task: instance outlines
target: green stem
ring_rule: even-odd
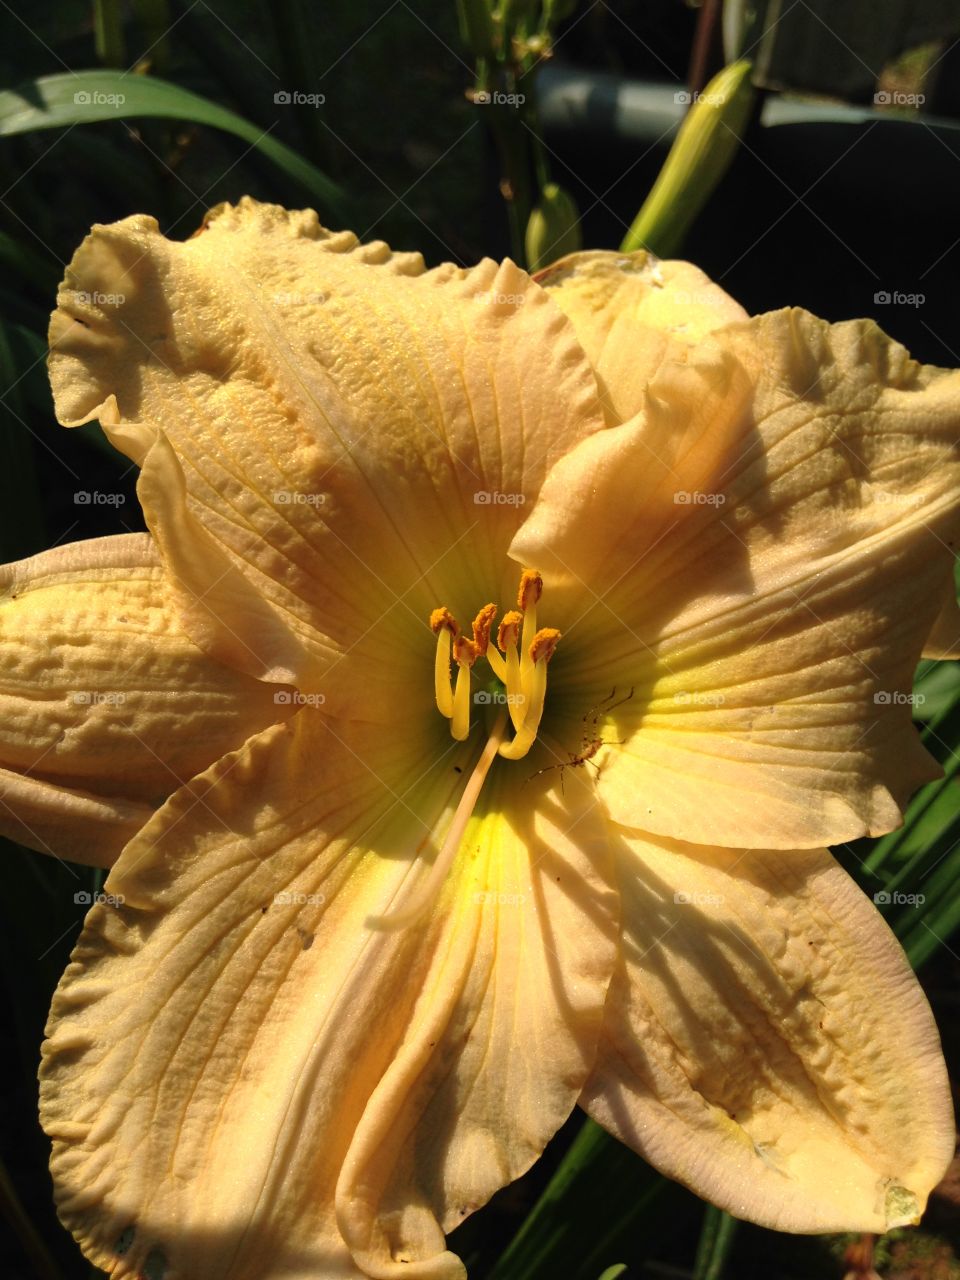
[[[707,1204],[693,1271],[693,1280],[721,1280],[738,1226],[738,1221],[730,1215],[712,1205]]]
[[[4,1164],[0,1161],[0,1213],[6,1220],[17,1237],[25,1256],[29,1259],[38,1280],[62,1280],[61,1272],[23,1206]]]
[[[94,0],[94,29],[96,54],[102,65],[121,69],[125,63],[125,46],[122,21],[118,0]]]
[[[532,204],[529,164],[530,160],[526,130],[520,124],[514,107],[492,103],[482,109],[491,112],[490,123],[499,156],[501,175],[501,191],[507,206],[511,251],[515,261],[522,266],[525,262],[524,235]]]

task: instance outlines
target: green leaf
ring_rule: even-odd
[[[184,120],[229,132],[249,143],[312,194],[323,214],[346,226],[350,221],[348,200],[341,188],[307,160],[260,128],[218,104],[164,80],[142,75],[97,70],[48,76],[23,83],[14,89],[0,92],[0,136],[128,118],[149,117]]]
[[[960,925],[960,754],[954,746],[960,735],[960,670],[955,662],[923,662],[918,669],[915,685],[915,717],[921,720],[921,739],[942,765],[945,776],[921,789],[906,810],[904,825],[871,845],[855,873],[895,932],[915,969],[919,967],[946,945]]]
[[[567,1280],[594,1280],[612,1253],[622,1255],[631,1241],[656,1238],[659,1196],[671,1185],[629,1149],[588,1118],[580,1130],[543,1193],[491,1273],[488,1280],[552,1280],[560,1274]]]

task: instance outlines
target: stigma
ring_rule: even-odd
[[[547,667],[560,639],[559,630],[538,627],[538,606],[544,589],[541,573],[526,567],[521,574],[516,610],[506,611],[497,631],[495,645],[491,638],[497,611],[495,604],[486,604],[474,618],[469,636],[464,634],[448,609],[436,608],[430,616],[430,626],[437,637],[435,664],[435,694],[438,711],[450,721],[450,731],[455,740],[464,741],[470,733],[471,691],[475,664],[483,659],[505,690],[504,696],[514,736],[498,744],[498,754],[507,759],[519,759],[526,755],[535,741],[544,710],[547,684]],[[451,680],[451,663],[456,665],[455,677]]]

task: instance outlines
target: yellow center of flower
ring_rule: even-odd
[[[543,588],[542,576],[536,570],[524,569],[521,575],[516,611],[507,612],[500,624],[495,647],[491,642],[491,632],[497,609],[492,603],[481,608],[472,624],[472,639],[464,636],[448,608],[434,609],[429,623],[437,638],[435,665],[435,691],[438,710],[450,720],[451,735],[462,742],[470,732],[472,670],[478,659],[485,658],[496,678],[502,683],[515,736],[498,744],[498,754],[513,761],[526,755],[535,741],[545,705],[548,664],[561,636],[554,628],[537,628],[537,611]],[[451,660],[457,664],[455,684],[451,682]]]

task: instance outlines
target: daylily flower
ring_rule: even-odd
[[[953,1150],[953,1123],[937,1032],[923,996],[886,924],[823,847],[893,828],[910,793],[938,770],[920,746],[905,698],[920,651],[949,654],[958,633],[951,577],[960,485],[960,375],[920,366],[868,321],[831,325],[796,309],[751,318],[691,265],[609,253],[574,254],[535,281],[510,263],[425,271],[419,258],[320,229],[315,215],[244,202],[215,209],[196,238],[172,244],[146,216],[95,229],[70,265],[51,331],[51,374],[61,422],[97,420],[140,469],[139,491],[151,536],[85,543],[10,567],[3,609],[5,815],[35,845],[113,865],[53,1004],[42,1066],[42,1103],[60,1214],[89,1258],[115,1276],[170,1280],[315,1280],[351,1276],[447,1279],[465,1274],[443,1236],[534,1162],[577,1103],[660,1169],[736,1215],[788,1231],[879,1230],[916,1220]]]

